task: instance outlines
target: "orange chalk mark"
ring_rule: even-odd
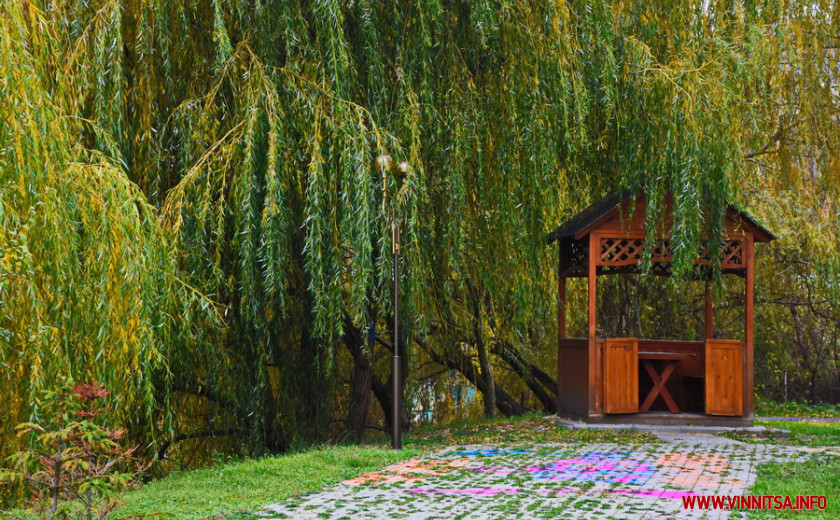
[[[341,483],[348,485],[357,485],[369,483],[374,484],[380,484],[398,482],[425,482],[423,475],[434,476],[446,474],[453,469],[465,466],[470,461],[469,457],[455,460],[434,460],[412,459],[389,466],[380,471],[366,473],[362,476],[347,480]]]

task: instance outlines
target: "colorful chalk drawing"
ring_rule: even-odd
[[[394,483],[395,482],[422,482],[426,480],[425,476],[438,476],[446,474],[456,468],[460,468],[468,463],[471,459],[463,458],[455,460],[429,460],[413,459],[389,466],[378,472],[369,472],[359,477],[343,481],[342,484],[349,485]]]
[[[575,457],[561,459],[545,465],[529,466],[523,469],[516,469],[499,466],[485,466],[477,468],[472,468],[472,471],[497,475],[505,475],[513,473],[531,473],[535,479],[540,480],[575,481],[580,482],[602,482],[626,484],[644,484],[654,475],[656,467],[655,462],[628,458],[629,451],[592,451]]]
[[[572,452],[559,452],[548,455],[550,463],[540,465],[521,466],[487,465],[474,467],[477,458],[528,454],[534,451],[522,449],[477,449],[451,451],[443,454],[461,457],[456,459],[408,460],[342,483],[348,485],[402,483],[410,484],[426,482],[427,478],[459,472],[466,478],[471,474],[480,473],[493,475],[530,474],[535,481],[578,482],[596,482],[634,486],[643,486],[658,472],[676,473],[667,485],[683,487],[705,486],[744,487],[743,481],[727,475],[730,470],[729,459],[709,453],[666,452],[654,460],[634,458],[632,451],[612,451],[594,450],[576,454]],[[590,495],[625,495],[678,500],[698,493],[676,489],[600,488],[584,489],[572,487],[526,491],[515,487],[470,487],[454,488],[422,487],[407,489],[407,493],[431,496],[456,495],[482,497],[531,493],[547,496],[557,496],[569,494]],[[552,461],[552,457],[561,457]]]
[[[283,513],[281,517],[307,520],[354,518],[545,518],[566,517],[584,520],[603,520],[607,518],[685,519],[692,520],[729,515],[684,508],[683,499],[701,496],[744,495],[756,472],[756,464],[773,460],[793,460],[810,455],[791,449],[740,443],[705,434],[664,436],[663,442],[639,445],[626,443],[564,443],[490,446],[474,445],[448,448],[428,458],[421,457],[394,465],[346,482],[349,486],[338,486],[310,496],[297,498],[271,510]]]
[[[600,495],[606,493],[624,495],[630,495],[674,499],[680,499],[685,496],[694,496],[698,494],[691,491],[665,490],[627,489],[616,489],[606,490],[600,489],[586,490],[578,488],[567,487],[554,490],[540,489],[535,492],[539,495],[549,496],[570,494],[591,495]],[[457,495],[490,496],[520,494],[524,492],[516,488],[491,488],[442,489],[438,488],[416,488],[407,491],[415,494],[436,495]]]
[[[664,468],[678,468],[679,472],[668,484],[678,486],[702,486],[740,488],[746,488],[746,483],[741,479],[727,476],[731,471],[728,459],[711,453],[695,453],[669,452],[657,459],[656,464]]]

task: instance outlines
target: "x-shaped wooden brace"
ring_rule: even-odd
[[[679,414],[680,410],[665,385],[668,379],[671,375],[678,364],[678,360],[666,360],[664,369],[661,375],[657,373],[650,360],[642,360],[642,364],[652,380],[654,385],[640,408],[641,413],[649,411],[650,408],[658,395],[661,395],[672,414]]]

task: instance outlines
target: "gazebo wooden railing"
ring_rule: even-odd
[[[557,360],[558,410],[591,421],[652,422],[709,422],[712,416],[715,421],[741,424],[751,421],[753,409],[754,267],[754,245],[756,241],[767,242],[776,238],[745,212],[732,207],[727,210],[723,241],[719,252],[721,272],[745,278],[745,341],[714,339],[714,312],[711,285],[706,282],[704,341],[679,341],[627,338],[596,338],[596,316],[597,276],[604,275],[638,273],[646,243],[644,196],[633,199],[628,193],[607,196],[559,227],[548,236],[549,242],[558,242],[559,258],[558,355]],[[586,277],[588,289],[588,338],[567,338],[566,333],[566,280],[571,277]],[[651,247],[651,269],[654,274],[669,275],[672,256],[669,237],[664,237]],[[707,249],[699,254],[696,262],[698,273],[708,273],[713,253]],[[657,401],[663,402],[671,414],[656,417],[641,417]],[[639,373],[650,379],[651,387],[642,397],[639,386]],[[702,413],[686,414],[677,402]]]

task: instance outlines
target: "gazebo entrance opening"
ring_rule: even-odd
[[[753,320],[754,244],[776,238],[746,213],[733,207],[728,207],[720,256],[721,272],[744,278],[744,339],[714,339],[714,307],[711,286],[706,284],[704,337],[702,341],[690,341],[597,336],[597,276],[639,272],[646,235],[644,227],[645,201],[641,195],[634,201],[628,193],[621,196],[607,196],[559,227],[549,235],[549,242],[558,242],[559,262],[558,356],[557,360],[558,408],[561,412],[591,421],[751,424],[753,409]],[[588,289],[587,338],[568,338],[566,332],[566,280],[575,277],[585,277]],[[671,259],[669,237],[664,237],[652,247],[652,272],[668,276]],[[699,276],[708,275],[712,252],[706,250],[695,261]],[[654,403],[664,404],[665,411],[653,414]]]

